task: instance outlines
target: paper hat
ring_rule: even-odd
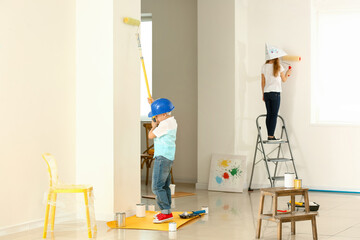
[[[271,60],[277,58],[279,58],[283,56],[287,55],[287,53],[281,49],[277,48],[278,47],[271,46],[266,43],[265,46],[265,60]]]

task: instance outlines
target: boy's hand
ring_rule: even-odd
[[[158,125],[158,123],[153,121],[151,121],[152,127],[153,128],[157,127]]]
[[[154,99],[152,98],[148,98],[148,103],[151,105],[154,101]]]

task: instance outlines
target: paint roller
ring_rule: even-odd
[[[139,30],[140,22],[139,20],[128,17],[125,17],[123,20],[124,23],[130,25],[139,27],[138,28],[136,35],[138,43],[138,47],[140,55],[140,59],[142,64],[142,67],[146,84],[148,96],[150,98],[152,98],[149,87],[147,75],[144,61],[144,57],[143,59],[141,44]],[[153,116],[152,120],[155,122],[156,122],[155,118]]]
[[[301,61],[301,57],[299,56],[295,56],[285,55],[287,56],[283,56],[282,59],[284,61]]]
[[[299,56],[293,56],[287,55],[282,57],[282,61],[301,61],[301,57]],[[291,69],[291,68],[290,64],[286,63],[285,64],[289,65],[288,68]],[[289,74],[288,77],[290,76]]]
[[[140,22],[139,20],[127,17],[126,16],[123,20],[124,23],[130,25],[136,26],[140,26]]]

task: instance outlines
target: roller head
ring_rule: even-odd
[[[283,56],[282,59],[284,61],[301,61],[301,57],[299,56],[295,56],[285,55],[287,56]]]
[[[127,17],[126,16],[123,20],[124,23],[129,25],[138,26],[140,25],[140,21],[139,20]]]

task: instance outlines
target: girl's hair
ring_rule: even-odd
[[[280,63],[279,58],[272,59],[273,61],[273,73],[274,77],[277,77],[279,75],[280,69]],[[267,60],[266,63],[268,63],[272,60]]]

